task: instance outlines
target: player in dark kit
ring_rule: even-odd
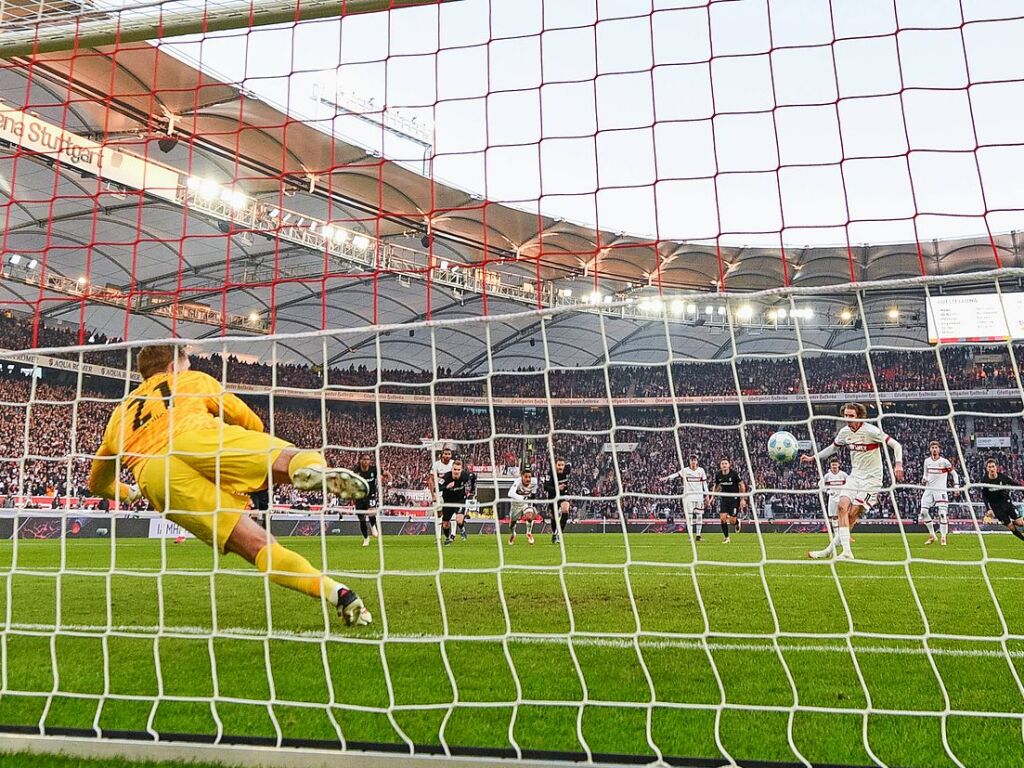
[[[546,497],[551,500],[551,511],[552,543],[557,544],[569,520],[571,508],[570,502],[564,498],[570,492],[568,480],[573,467],[562,458],[556,458],[554,472],[544,480],[544,488]]]
[[[993,459],[989,459],[985,466],[985,474],[981,482],[984,486],[982,490],[983,499],[989,510],[985,517],[985,522],[990,522],[993,516],[1009,528],[1011,533],[1018,538],[1024,540],[1024,521],[1010,497],[1011,489],[1020,487],[1020,483],[999,471],[997,462]]]
[[[722,543],[730,543],[730,523],[735,526],[736,532],[740,532],[740,525],[738,511],[746,507],[746,501],[741,494],[746,494],[746,486],[736,471],[732,469],[729,459],[721,459],[720,468],[713,479],[713,491],[717,493],[738,495],[723,495],[719,497],[720,507],[720,523],[724,538]]]
[[[442,530],[446,546],[454,542],[455,536],[451,529],[451,521],[454,516],[462,539],[468,539],[465,527],[465,509],[467,500],[475,498],[476,486],[476,474],[465,470],[461,459],[455,459],[452,464],[452,469],[440,477],[439,484],[442,500]]]
[[[364,498],[355,500],[355,508],[363,539],[362,547],[368,546],[371,534],[375,539],[380,535],[376,521],[381,497],[380,479],[378,469],[373,463],[370,453],[361,453],[355,470],[356,474],[365,480],[370,490]]]

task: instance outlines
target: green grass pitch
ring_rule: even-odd
[[[346,630],[330,615],[325,645],[325,615],[315,601],[266,583],[237,558],[220,558],[220,567],[234,571],[211,576],[214,553],[195,540],[179,545],[148,540],[21,541],[0,543],[0,596],[4,601],[2,725],[69,729],[214,734],[240,737],[338,741],[338,728],[350,743],[414,744],[482,749],[524,750],[602,755],[673,756],[724,761],[719,744],[737,761],[797,762],[789,741],[813,764],[874,765],[862,734],[879,760],[891,766],[953,766],[943,743],[967,766],[1024,766],[1019,675],[1024,677],[1024,544],[1008,536],[953,535],[947,548],[923,547],[924,535],[860,534],[854,546],[860,562],[833,565],[806,560],[805,551],[824,544],[824,535],[772,534],[760,537],[748,530],[726,547],[716,531],[694,546],[684,535],[567,534],[563,552],[542,535],[534,546],[481,535],[440,550],[431,536],[395,536],[364,550],[356,537],[295,538],[284,541],[359,591],[376,618],[373,626]],[[756,567],[763,557],[782,562]]]

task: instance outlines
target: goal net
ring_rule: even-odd
[[[1019,252],[1022,70],[1012,54],[1024,20],[1010,4],[715,1],[558,3],[535,0],[348,2],[338,4],[0,3],[0,277],[0,748],[291,765],[308,758],[622,763],[839,766],[1024,765],[1024,618],[1018,592],[1024,543],[1019,521],[1024,293]]]

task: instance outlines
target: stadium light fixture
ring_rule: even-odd
[[[685,306],[684,302],[678,299],[674,299],[671,304],[671,310],[674,316],[678,316],[682,315],[685,309]]]
[[[81,288],[87,285],[88,281],[86,277],[84,276],[80,276],[77,281],[77,285]]]
[[[812,307],[806,306],[803,309],[803,315],[804,319],[812,319],[815,313]]]
[[[334,232],[333,228],[326,224],[321,231],[321,235],[325,241],[329,241],[333,240]]]
[[[787,316],[787,310],[784,308],[779,308],[776,312],[776,316],[780,319],[785,319]]]
[[[737,317],[742,321],[749,321],[753,316],[753,307],[749,304],[742,304],[737,311]]]
[[[27,263],[27,268],[30,270],[34,270],[36,269],[38,265],[38,261],[36,259],[32,259]]]
[[[887,315],[889,320],[894,322],[899,320],[900,316],[899,308],[895,307],[891,307],[888,311]]]
[[[603,300],[605,304],[611,304],[613,301],[613,297],[610,295],[606,295]]]
[[[722,305],[718,307],[718,314],[723,317],[726,313],[726,306]]]
[[[659,313],[663,311],[665,304],[660,298],[656,298],[652,299],[650,305],[652,312]]]
[[[21,261],[21,256],[18,254],[12,254],[9,258],[9,263],[15,266],[20,265]]]
[[[449,262],[446,260],[442,260],[439,265],[440,270],[447,270],[449,267]]]
[[[598,291],[593,291],[588,298],[589,303],[593,304],[597,304],[601,303],[603,299],[603,295]]]
[[[708,316],[713,315],[714,311],[714,307],[710,305],[705,306],[705,314],[710,315]]]
[[[198,194],[202,197],[208,200],[214,200],[219,197],[221,190],[220,185],[210,178],[202,180],[198,189]]]
[[[280,210],[277,208],[273,208],[269,213],[268,215],[270,219],[277,219],[280,214]]]
[[[840,311],[840,320],[843,322],[849,322],[852,318],[852,313],[849,309],[845,308]]]
[[[200,177],[194,176],[190,176],[187,181],[187,188],[194,192],[198,191],[202,188],[203,181]]]
[[[686,310],[687,314],[695,314],[697,310],[697,308],[695,304],[691,303],[687,305]]]
[[[767,317],[769,321],[775,321],[777,318],[777,311],[774,309],[772,309],[767,312]]]
[[[364,251],[369,247],[370,242],[368,238],[364,236],[356,236],[353,240],[353,245],[356,249]]]
[[[255,324],[259,321],[259,312],[254,311],[250,313],[248,318],[250,323]]]
[[[335,243],[340,245],[346,243],[349,237],[349,233],[344,230],[337,230],[334,235],[334,239]]]

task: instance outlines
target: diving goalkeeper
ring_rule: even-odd
[[[112,413],[90,470],[89,489],[96,495],[129,503],[143,495],[157,511],[222,552],[238,554],[268,576],[272,582],[329,602],[347,625],[368,625],[373,618],[356,593],[314,568],[304,557],[283,547],[245,513],[249,494],[267,488],[269,479],[278,484],[289,483],[299,490],[323,490],[344,498],[363,498],[369,489],[361,477],[346,469],[327,468],[324,456],[318,451],[302,450],[264,431],[262,420],[238,397],[225,391],[217,380],[204,373],[191,370],[185,349],[165,344],[141,349],[136,363],[143,380]],[[129,486],[116,478],[121,465],[131,469],[138,486]]]

